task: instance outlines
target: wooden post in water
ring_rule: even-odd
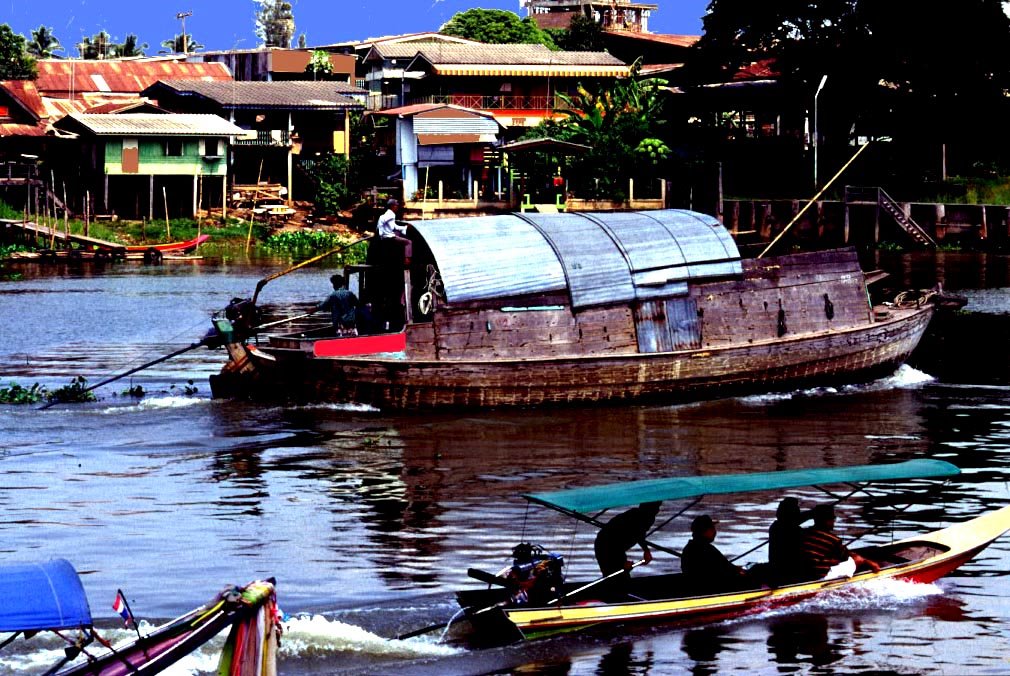
[[[166,233],[166,241],[171,241],[170,225],[169,218],[169,213],[167,199],[167,188],[163,184],[163,198],[165,211]]]
[[[85,237],[90,236],[90,223],[89,219],[90,213],[90,191],[85,191],[84,214],[84,222],[83,233]]]

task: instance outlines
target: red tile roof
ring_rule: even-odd
[[[19,136],[45,136],[48,127],[49,117],[33,81],[29,80],[11,80],[9,81],[0,81],[0,89],[4,90],[12,101],[19,106],[28,114],[23,117],[30,119],[34,118],[34,122],[14,122],[0,123],[0,137]]]

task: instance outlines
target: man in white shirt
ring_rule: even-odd
[[[387,201],[387,209],[379,218],[377,222],[377,233],[380,238],[386,240],[398,240],[403,247],[405,257],[410,258],[412,251],[411,242],[406,236],[409,225],[405,223],[401,224],[396,221],[399,204],[398,199],[392,198]]]

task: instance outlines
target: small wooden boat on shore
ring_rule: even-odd
[[[143,253],[152,250],[159,251],[163,253],[177,253],[181,254],[190,252],[206,241],[210,239],[210,235],[202,234],[197,237],[185,241],[181,241],[157,244],[133,245],[129,245],[125,247],[128,253]]]
[[[362,403],[385,409],[482,408],[686,399],[872,379],[893,372],[916,347],[934,311],[926,302],[870,306],[866,279],[853,249],[797,254],[764,259],[743,260],[729,232],[714,218],[690,211],[664,210],[633,213],[523,214],[411,222],[412,256],[405,266],[402,253],[391,263],[347,267],[350,287],[392,333],[337,338],[328,330],[262,337],[218,317],[215,326],[225,340],[230,360],[211,383],[215,396]]]
[[[766,611],[874,580],[897,579],[925,583],[935,581],[966,563],[1010,528],[1010,506],[946,528],[884,545],[853,550],[880,563],[880,572],[860,572],[851,577],[815,580],[697,596],[682,574],[633,577],[624,601],[598,597],[605,577],[586,584],[560,584],[551,599],[517,598],[507,578],[499,575],[497,581],[471,568],[471,575],[495,585],[484,590],[460,591],[456,597],[476,632],[490,642],[506,642],[599,625],[633,622],[668,623],[704,623]],[[702,496],[844,483],[855,486],[877,481],[949,476],[959,472],[952,464],[934,460],[915,460],[895,464],[699,477],[658,479],[530,495],[526,499],[596,525],[603,510],[653,501],[698,498]]]
[[[138,629],[136,638],[114,646],[101,636],[94,626],[89,605],[78,574],[70,563],[63,559],[54,559],[43,563],[0,566],[0,633],[9,634],[0,644],[0,650],[22,636],[26,641],[41,632],[49,632],[66,642],[63,658],[46,673],[64,676],[121,676],[127,674],[157,674],[193,652],[229,627],[232,631],[221,657],[222,673],[246,673],[255,676],[275,673],[276,646],[279,633],[278,614],[273,580],[257,581],[241,587],[228,587],[204,605],[146,633]]]

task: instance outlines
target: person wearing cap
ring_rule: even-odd
[[[376,227],[376,236],[369,248],[369,263],[380,266],[385,269],[385,273],[380,276],[375,285],[377,322],[386,330],[399,330],[404,321],[404,291],[403,268],[412,255],[412,241],[406,237],[409,225],[397,221],[397,211],[400,205],[398,199],[390,198],[387,202],[387,209],[378,219]]]
[[[814,525],[802,530],[799,554],[800,571],[805,579],[821,579],[852,575],[861,568],[878,572],[881,568],[876,562],[848,550],[841,540],[833,531],[836,520],[833,505],[829,504],[821,504],[814,507],[813,512]]]
[[[594,543],[595,555],[602,574],[607,576],[621,571],[625,574],[615,576],[612,581],[608,581],[607,595],[618,596],[625,594],[630,578],[629,570],[634,566],[627,557],[627,553],[636,543],[642,548],[644,563],[648,564],[653,558],[646,539],[660,509],[661,502],[648,502],[628,510],[614,517],[603,526],[598,533]]]
[[[681,554],[681,568],[692,595],[739,589],[747,585],[747,575],[744,569],[730,562],[713,544],[716,534],[716,522],[708,515],[700,515],[693,520],[691,526],[692,537]]]
[[[399,206],[399,201],[394,198],[390,198],[387,202],[387,209],[379,218],[377,222],[377,233],[380,239],[403,239],[408,244],[410,239],[406,239],[408,227],[406,223],[402,223],[397,222],[397,210]]]

